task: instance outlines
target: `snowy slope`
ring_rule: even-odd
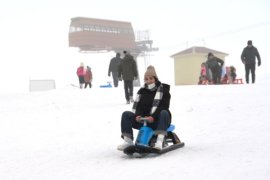
[[[131,105],[125,105],[122,83],[118,89],[112,88],[104,89],[96,87],[92,89],[82,90],[70,86],[52,91],[28,93],[0,93],[0,179],[5,180],[100,180],[115,179],[120,180],[147,179],[196,180],[200,179],[223,180],[241,179],[248,180],[266,180],[270,178],[270,125],[269,121],[270,97],[270,84],[268,76],[256,84],[246,85],[196,86],[171,86],[172,97],[171,104],[171,110],[173,114],[173,123],[177,126],[175,131],[186,144],[184,148],[156,157],[141,159],[131,159],[116,150],[116,146],[122,142],[120,138],[120,118],[123,111],[131,109]]]

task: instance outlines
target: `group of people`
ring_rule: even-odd
[[[139,129],[144,125],[139,121],[142,117],[147,119],[148,125],[150,127],[154,130],[157,137],[154,147],[160,151],[163,147],[163,143],[164,139],[167,134],[167,129],[171,123],[171,114],[169,109],[171,96],[169,91],[171,87],[167,84],[164,84],[160,82],[153,66],[149,66],[146,71],[144,75],[144,86],[139,89],[135,100],[133,100],[133,80],[136,80],[138,77],[137,65],[132,55],[125,51],[124,52],[124,57],[122,60],[120,57],[120,53],[116,53],[116,57],[112,58],[109,67],[108,76],[113,76],[114,82],[114,86],[117,87],[118,85],[118,80],[123,80],[124,82],[125,96],[127,103],[133,102],[132,111],[123,111],[121,118],[121,136],[124,142],[116,148],[121,151],[130,146],[134,145],[134,140],[133,129]]]
[[[121,151],[130,146],[134,145],[134,140],[133,129],[140,129],[143,125],[140,121],[141,117],[148,119],[148,126],[152,128],[155,132],[157,139],[153,147],[160,150],[164,147],[164,140],[167,134],[167,129],[171,123],[171,113],[169,109],[171,96],[170,93],[170,85],[160,82],[154,67],[149,65],[144,75],[144,86],[139,89],[135,101],[133,99],[133,80],[138,77],[137,66],[133,56],[126,52],[122,60],[119,53],[111,61],[108,74],[110,76],[112,72],[114,80],[114,86],[118,87],[118,80],[124,80],[125,94],[127,102],[133,101],[132,111],[123,111],[121,118],[121,136],[124,142],[116,148]],[[216,57],[210,52],[207,57],[208,57],[207,61],[201,65],[201,78],[211,78],[211,81],[215,84],[220,84],[221,82],[222,66],[224,65],[224,61]],[[248,77],[250,70],[252,75],[252,83],[255,83],[255,57],[258,57],[258,66],[261,66],[261,60],[257,49],[252,46],[252,42],[248,40],[248,46],[243,51],[241,58],[245,65],[246,73],[246,83],[250,82]],[[233,78],[232,79],[236,77],[235,68],[230,66],[228,70],[231,74],[226,74]],[[79,77],[80,83],[85,82],[83,78],[82,73]],[[79,73],[84,71],[78,68]],[[114,66],[114,62],[119,65]]]
[[[215,56],[214,55],[212,52],[209,52],[207,56],[207,61],[202,63],[201,66],[199,81],[198,85],[199,84],[205,84],[206,82],[210,84],[219,84],[221,83],[222,67],[224,65],[224,61],[221,59]]]
[[[236,68],[233,66],[231,66],[224,68],[224,61],[221,59],[217,57],[211,52],[209,52],[207,57],[207,61],[201,64],[200,75],[198,84],[223,84],[234,83],[235,80],[237,75],[236,72]],[[247,41],[247,45],[243,50],[241,55],[241,59],[242,61],[245,66],[245,77],[247,85],[250,81],[249,80],[250,72],[251,74],[252,83],[255,83],[255,77],[256,57],[258,62],[258,66],[262,65],[261,64],[261,60],[260,55],[256,47],[254,47],[251,40]],[[221,75],[224,74],[224,76]]]
[[[133,80],[139,79],[138,78],[138,74],[136,61],[135,61],[133,56],[129,53],[126,51],[124,51],[124,56],[122,60],[121,57],[120,53],[116,53],[116,55],[115,57],[111,59],[109,66],[108,73],[109,78],[111,75],[112,74],[114,85],[114,87],[118,87],[118,82],[123,80],[124,82],[124,86],[126,103],[129,104],[131,103],[129,102],[134,102],[133,95]]]
[[[88,85],[90,89],[92,86],[92,72],[90,67],[88,66],[85,68],[84,64],[82,62],[79,67],[77,69],[76,73],[78,77],[79,81],[79,85],[80,89],[85,88],[87,88]]]
[[[126,51],[123,51],[124,55],[122,59],[120,53],[118,52],[114,58],[112,58],[109,65],[108,74],[109,78],[112,74],[114,87],[118,87],[118,82],[123,80],[124,82],[124,86],[126,103],[129,104],[134,101],[133,96],[133,81],[138,79],[138,74],[136,61],[132,55]],[[87,86],[92,87],[92,72],[90,67],[88,65],[85,69],[85,67],[83,63],[81,63],[77,70],[76,74],[77,74],[79,82],[79,86],[82,90],[82,88],[87,88]]]
[[[216,62],[217,62],[215,66],[212,69],[209,65],[209,61],[204,62],[201,64],[199,82],[197,83],[201,85],[210,84],[232,84],[235,82],[237,74],[236,73],[236,68],[233,66],[228,66],[224,68],[224,63],[221,59],[217,58]],[[211,61],[210,65],[212,63]]]
[[[121,151],[128,147],[133,145],[134,136],[133,135],[133,129],[139,129],[143,124],[139,122],[141,117],[146,117],[150,123],[147,125],[154,129],[157,136],[157,139],[153,147],[159,150],[163,148],[163,141],[167,134],[166,129],[170,126],[171,122],[171,114],[169,109],[171,96],[169,91],[171,86],[160,82],[153,66],[149,66],[146,71],[144,75],[144,86],[138,91],[136,100],[133,105],[132,111],[126,111],[122,113],[121,122],[121,137],[124,139],[123,144],[121,144],[116,148]],[[222,68],[225,62],[217,57],[216,57],[210,52],[207,57],[208,57],[207,61],[202,64],[201,76],[205,78],[211,77],[211,81],[215,84],[221,84]],[[248,41],[248,45],[244,49],[241,55],[241,60],[245,66],[246,78],[246,83],[249,83],[249,74],[251,71],[252,77],[252,83],[255,83],[255,67],[256,63],[255,60],[257,56],[258,62],[258,66],[262,65],[259,53],[257,49],[252,45],[252,41]],[[228,67],[225,76],[226,78],[226,75],[230,82],[234,81],[236,77],[236,70],[234,66]]]
[[[155,132],[157,139],[153,148],[160,150],[163,148],[164,144],[163,142],[167,133],[167,129],[171,123],[171,113],[169,109],[171,96],[169,91],[171,86],[160,82],[154,67],[150,65],[147,69],[144,75],[144,86],[139,89],[136,98],[134,102],[133,97],[133,81],[138,76],[136,63],[132,56],[129,53],[125,52],[126,53],[123,59],[118,62],[118,57],[119,59],[121,54],[117,53],[115,59],[112,59],[112,63],[113,62],[119,63],[118,68],[114,67],[113,63],[110,64],[108,76],[109,75],[113,74],[113,77],[118,77],[118,80],[124,80],[125,95],[127,102],[133,101],[132,111],[126,111],[122,113],[121,122],[121,136],[123,139],[123,143],[116,147],[118,150],[122,151],[126,148],[134,144],[133,139],[134,141],[133,129],[139,129],[144,125],[139,121],[142,117],[146,118],[148,122],[148,126],[152,128]],[[77,70],[77,74],[79,79],[80,84],[80,88],[83,88],[83,83],[85,88],[87,87],[86,83],[89,82],[85,80],[87,72],[91,71],[89,66],[85,69],[82,62]],[[114,86],[117,87],[117,81]],[[91,80],[90,82],[90,88],[91,86]]]

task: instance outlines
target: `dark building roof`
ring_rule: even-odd
[[[179,55],[194,54],[209,54],[207,53],[211,52],[215,55],[216,54],[221,54],[226,56],[229,54],[215,50],[209,48],[203,47],[199,47],[195,46],[190,48],[189,48],[175,54],[171,55],[171,57],[174,57]]]

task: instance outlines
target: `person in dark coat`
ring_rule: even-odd
[[[137,97],[133,105],[132,111],[127,111],[123,112],[121,120],[121,128],[122,138],[124,139],[124,143],[118,146],[117,149],[121,151],[127,147],[133,145],[133,129],[139,129],[143,124],[139,122],[141,117],[148,118],[148,126],[152,128],[157,136],[157,141],[154,146],[154,148],[159,149],[163,149],[163,140],[167,133],[167,129],[171,123],[171,114],[169,109],[171,96],[169,91],[171,87],[167,84],[164,84],[160,82],[153,66],[149,66],[146,71],[144,76],[144,80],[145,84],[137,93]]]
[[[118,77],[120,81],[123,80],[124,82],[125,97],[126,99],[127,104],[129,104],[134,101],[133,98],[133,80],[137,79],[138,75],[136,62],[135,61],[132,55],[131,55],[125,51],[124,52],[125,55],[119,66],[118,71]]]
[[[211,70],[212,74],[212,78],[213,84],[220,84],[221,79],[222,67],[224,63],[224,61],[217,57],[212,54],[214,53],[209,52],[208,54],[208,58],[206,62],[208,68]]]
[[[256,60],[255,62],[256,56],[258,61],[258,66],[262,65],[261,64],[261,60],[260,55],[256,47],[254,47],[251,40],[250,39],[247,43],[247,45],[243,50],[241,55],[241,59],[243,63],[245,66],[245,77],[247,85],[249,82],[249,75],[251,71],[252,83],[255,83],[255,72]]]
[[[88,66],[87,66],[84,77],[85,87],[83,88],[87,88],[88,84],[90,89],[92,86],[92,72],[90,67]]]
[[[119,83],[118,74],[118,68],[120,64],[121,60],[120,55],[120,53],[116,53],[116,56],[115,57],[111,59],[108,70],[108,76],[110,77],[112,73],[112,75],[114,86],[114,87],[118,87],[118,81]]]

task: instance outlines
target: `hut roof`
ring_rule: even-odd
[[[171,57],[180,56],[178,55],[194,54],[209,54],[207,53],[211,52],[215,55],[216,54],[221,54],[227,56],[228,54],[223,52],[208,48],[204,47],[193,46],[193,47],[186,49],[175,54],[171,55]]]

